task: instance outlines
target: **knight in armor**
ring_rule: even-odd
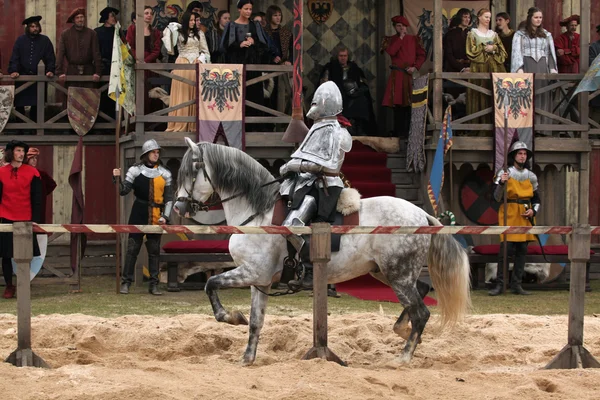
[[[305,139],[291,156],[291,160],[280,168],[280,175],[289,177],[281,183],[280,194],[288,199],[289,213],[283,223],[284,226],[304,226],[314,222],[334,222],[337,202],[344,185],[339,175],[346,152],[351,151],[352,139],[348,131],[338,123],[337,117],[342,111],[343,99],[340,91],[334,82],[328,81],[319,86],[314,95],[311,107],[307,114],[314,122]],[[312,290],[312,264],[309,257],[309,236],[290,235],[286,238],[298,252],[304,271],[300,278],[289,282],[290,287],[301,287]]]
[[[533,154],[524,142],[518,141],[511,146],[508,156],[508,171],[500,170],[495,175],[494,199],[502,204],[506,184],[507,202],[507,226],[530,226],[535,225],[535,218],[540,208],[540,198],[538,192],[538,178],[531,170],[528,164]],[[489,292],[489,296],[496,296],[503,293],[503,245],[508,245],[508,254],[514,254],[514,266],[510,285],[512,293],[520,295],[530,295],[521,286],[524,273],[528,242],[536,239],[533,234],[509,234],[505,240],[501,234],[501,246],[499,255],[496,287]],[[504,227],[505,206],[501,205],[498,212],[499,225]]]
[[[135,197],[128,224],[133,225],[160,225],[168,223],[173,204],[172,176],[170,172],[159,163],[160,152],[161,148],[155,140],[151,139],[145,142],[142,147],[141,162],[129,168],[124,181],[120,182],[120,195],[125,196],[133,190]],[[149,293],[153,295],[159,295],[163,294],[158,290],[159,273],[160,234],[152,234],[135,233],[129,234],[127,251],[124,265],[120,290],[120,294],[128,294],[133,281],[136,262],[145,235],[149,260],[148,265],[150,276]],[[113,169],[113,176],[120,181],[121,169]]]

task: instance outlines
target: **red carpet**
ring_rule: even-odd
[[[400,303],[392,289],[374,278],[369,274],[367,274],[342,283],[336,284],[336,290],[341,293],[345,293],[353,297],[364,300],[377,301],[384,301],[396,303]],[[424,300],[425,305],[430,306],[436,306],[438,301],[428,296],[426,296]]]
[[[387,166],[387,154],[378,152],[367,146],[357,141],[353,141],[352,148],[350,152],[346,154],[342,169],[342,173],[350,182],[351,186],[357,189],[361,193],[362,198],[366,198],[380,196],[390,196],[395,197],[396,189],[395,185],[391,181],[391,171]]]

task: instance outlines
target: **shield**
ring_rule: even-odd
[[[42,234],[36,235],[38,243],[40,252],[40,256],[34,256],[30,263],[30,280],[32,280],[40,271],[44,263],[47,251],[48,239],[48,235]],[[14,259],[11,259],[14,273],[17,274],[17,265]]]
[[[480,168],[475,171],[471,172],[465,179],[460,189],[460,205],[466,217],[471,221],[479,225],[494,225],[498,224],[498,209],[500,205],[493,198],[493,179],[494,173],[488,168]]]
[[[14,101],[14,94],[15,88],[14,84],[9,86],[0,86],[0,132],[2,132],[10,116],[12,109]]]
[[[307,4],[309,13],[315,22],[319,23],[323,23],[328,20],[332,13],[333,9],[333,0],[308,0]]]
[[[83,136],[90,131],[97,119],[100,103],[100,91],[96,89],[76,87],[69,87],[68,92],[67,112],[70,124],[75,131],[79,136]]]

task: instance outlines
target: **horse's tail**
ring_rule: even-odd
[[[428,268],[437,297],[441,313],[441,326],[452,325],[461,320],[471,307],[470,292],[470,267],[468,257],[462,246],[449,234],[433,234],[428,254]],[[429,225],[436,226],[443,225],[434,217],[427,215]]]

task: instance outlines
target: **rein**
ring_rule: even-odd
[[[184,188],[187,193],[188,197],[178,197],[176,201],[188,202],[194,213],[201,211],[208,212],[210,208],[224,203],[244,195],[245,193],[241,192],[223,199],[207,203],[201,202],[193,198],[192,194],[185,186]],[[202,158],[202,149],[200,146],[200,154],[199,158],[193,157],[193,165],[195,170],[202,170],[205,180],[207,180],[213,189],[214,193],[214,186],[209,176],[206,171],[205,164]],[[285,175],[259,186],[262,188],[266,187],[284,180],[286,177]],[[260,214],[257,212],[245,220],[240,226],[244,226],[250,222]],[[192,180],[192,192],[195,185],[196,179],[196,175]]]

